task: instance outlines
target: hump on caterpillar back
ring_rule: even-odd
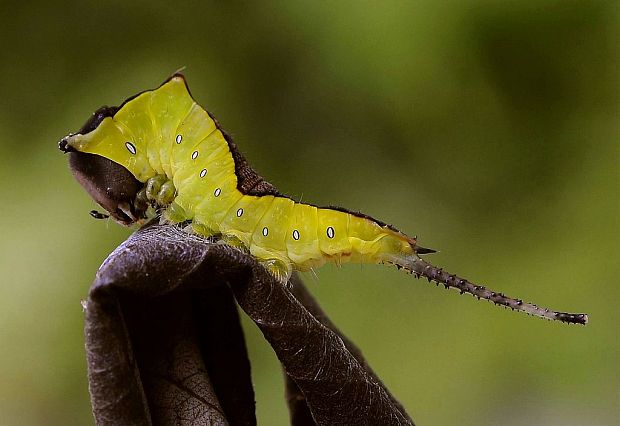
[[[174,133],[183,117],[194,103],[182,75],[176,73],[156,89],[142,92],[127,99],[119,106],[104,106],[95,111],[78,131],[61,139],[58,149],[69,154],[70,167],[74,176],[94,200],[110,213],[112,217],[122,224],[128,225],[144,217],[146,206],[136,203],[136,196],[148,179],[164,172],[160,158],[162,152],[166,153],[170,151],[166,146],[171,146]]]
[[[163,162],[169,165],[169,161],[162,162],[162,153],[168,153],[175,140],[175,131],[179,124],[195,103],[191,97],[183,76],[176,73],[156,89],[141,92],[129,98],[117,107],[103,107],[97,110],[77,133],[70,134],[61,141],[60,148],[65,152],[74,151],[102,156],[126,168],[139,182],[145,182],[150,178],[158,174],[164,174]]]

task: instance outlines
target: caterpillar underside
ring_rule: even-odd
[[[421,259],[420,255],[434,252],[417,245],[416,239],[368,216],[338,208],[324,208],[297,202],[281,194],[251,169],[228,136],[213,117],[193,100],[182,75],[176,73],[157,89],[140,93],[116,108],[105,107],[96,112],[80,132],[68,136],[60,142],[61,150],[100,155],[127,169],[143,185],[131,205],[119,206],[124,224],[142,221],[148,205],[154,205],[167,221],[174,223],[190,222],[192,231],[205,236],[218,236],[224,241],[250,253],[281,281],[286,282],[293,270],[310,270],[328,262],[343,264],[348,262],[393,264],[414,274],[507,307],[545,318],[572,323],[586,323],[587,315],[555,312],[496,293],[444,272]]]

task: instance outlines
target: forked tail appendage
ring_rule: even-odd
[[[418,278],[423,277],[427,278],[429,282],[434,280],[437,284],[441,284],[448,288],[454,288],[460,291],[461,294],[468,293],[479,299],[485,299],[490,301],[497,305],[503,306],[532,315],[550,320],[554,320],[569,323],[580,324],[584,325],[588,322],[588,318],[587,314],[577,314],[573,313],[559,312],[537,306],[533,304],[524,302],[519,299],[515,299],[490,290],[483,286],[474,284],[465,279],[459,277],[442,270],[441,268],[436,267],[415,255],[413,255],[389,261],[414,274]]]

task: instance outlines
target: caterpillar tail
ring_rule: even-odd
[[[479,299],[484,299],[493,302],[494,304],[502,306],[531,315],[546,319],[568,323],[585,325],[588,321],[588,315],[583,313],[570,313],[554,311],[547,308],[540,307],[534,304],[525,302],[488,289],[481,285],[477,285],[465,279],[449,273],[437,267],[422,259],[416,254],[408,254],[399,256],[392,256],[385,262],[393,264],[413,274],[418,278],[422,277],[427,278],[429,282],[434,281],[438,284],[444,285],[446,289],[451,288],[457,289],[461,294],[467,293]]]

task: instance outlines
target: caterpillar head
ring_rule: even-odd
[[[147,204],[137,202],[137,195],[144,186],[142,182],[138,181],[129,170],[120,164],[100,155],[78,151],[71,142],[77,137],[87,134],[97,128],[104,118],[112,116],[118,108],[112,107],[102,107],[94,113],[81,129],[75,134],[68,135],[59,142],[59,150],[69,154],[69,165],[74,176],[92,198],[114,218],[118,223],[128,226],[145,217]]]

